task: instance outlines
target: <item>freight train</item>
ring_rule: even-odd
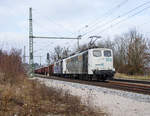
[[[54,64],[49,65],[49,66],[38,69],[35,70],[35,73],[40,74],[46,75],[50,75],[68,78],[72,78],[90,80],[95,80],[95,79],[99,81],[102,80],[102,81],[110,79],[112,79],[115,73],[115,70],[113,66],[113,53],[111,49],[103,48],[92,48],[94,49],[89,49],[83,52],[79,53],[76,54],[60,60],[56,62],[54,62]]]

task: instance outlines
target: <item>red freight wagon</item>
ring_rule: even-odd
[[[50,67],[44,67],[44,75],[47,75],[49,71],[48,68]]]
[[[49,76],[52,76],[54,71],[54,64],[50,64],[52,65],[49,65]]]

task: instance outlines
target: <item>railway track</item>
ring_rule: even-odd
[[[131,83],[125,82],[113,81],[109,81],[109,86],[111,86],[116,89],[120,88],[118,89],[128,91],[139,93],[146,94],[150,95],[150,85],[145,84],[133,83],[129,82]]]
[[[113,80],[121,82],[125,82],[134,83],[145,84],[149,84],[150,86],[150,81],[148,79],[147,81],[143,80],[139,80],[129,79],[124,79],[117,78],[113,79]]]
[[[52,75],[51,77],[38,75],[36,76],[39,77],[51,79],[64,81],[76,83],[91,85],[96,86],[109,88],[114,89],[126,91],[137,93],[146,94],[146,95],[150,95],[150,84],[137,83],[127,82],[127,81],[125,82],[121,81],[111,80],[104,82],[98,82],[94,80],[93,81],[79,80],[68,78],[53,77]]]

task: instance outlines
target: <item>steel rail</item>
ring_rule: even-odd
[[[51,76],[52,77],[37,75],[37,77],[45,78],[50,79],[64,81],[70,82],[83,84],[95,86],[109,88],[119,90],[131,92],[143,94],[150,95],[150,85],[145,84],[133,83],[124,82],[114,81],[115,80],[111,81],[111,79],[109,82],[109,80],[105,82],[99,82],[95,80],[91,81],[83,80],[68,78],[57,77]]]

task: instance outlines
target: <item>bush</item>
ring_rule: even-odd
[[[13,49],[9,52],[11,53],[3,52],[4,51],[0,50],[0,68],[1,78],[1,82],[8,82],[8,80],[11,84],[15,84],[15,82],[17,82],[19,80],[18,77],[20,78],[24,76],[19,76],[24,74],[24,70],[21,59],[21,52],[22,51]]]
[[[15,116],[13,115],[22,116],[45,116],[53,114],[59,114],[67,116],[97,116],[104,115],[104,113],[100,112],[101,113],[97,113],[89,107],[87,107],[81,103],[80,98],[71,95],[67,92],[65,92],[60,89],[56,89],[47,87],[43,84],[40,84],[38,81],[34,80],[30,80],[26,77],[25,77],[20,55],[20,51],[18,51],[14,49],[12,49],[10,53],[0,51],[0,74],[1,72],[0,79],[0,115],[3,116]]]

